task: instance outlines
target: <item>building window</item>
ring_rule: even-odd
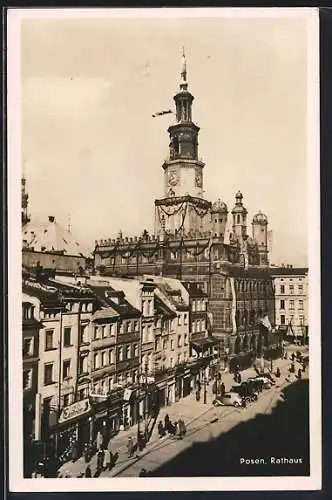
[[[101,337],[104,338],[107,336],[107,332],[106,327],[107,326],[103,325],[101,327]]]
[[[195,312],[196,310],[196,302],[194,299],[192,302],[192,311]]]
[[[303,307],[303,300],[299,300],[299,309],[301,309],[302,311]]]
[[[280,300],[280,309],[285,309],[285,301],[284,300]]]
[[[94,368],[95,370],[99,369],[99,355],[100,354],[96,353],[94,355]]]
[[[45,333],[45,351],[53,349],[53,342],[54,330],[46,330]]]
[[[131,346],[126,346],[126,359],[130,359],[131,357]]]
[[[285,294],[285,287],[286,286],[282,285],[280,287],[280,294]]]
[[[237,224],[240,224],[240,215],[237,215]]]
[[[44,367],[44,385],[49,385],[53,383],[53,363],[49,363],[51,364],[46,364]]]
[[[187,325],[188,323],[188,316],[186,312],[184,315],[184,325]]]
[[[280,315],[280,321],[281,325],[285,325],[285,315]]]
[[[71,328],[69,327],[65,327],[64,330],[64,347],[72,346],[71,345]]]
[[[99,328],[98,326],[94,326],[94,339],[98,339],[99,337]]]
[[[293,310],[294,310],[294,300],[290,300],[290,309]]]
[[[299,321],[302,326],[304,322],[304,316],[302,315],[299,316]]]
[[[184,339],[184,345],[188,345],[188,336],[189,335],[185,334]]]
[[[303,285],[298,285],[298,292],[299,294],[303,294]]]
[[[138,346],[138,344],[135,344],[134,347],[134,357],[138,357],[139,353]]]
[[[118,357],[119,361],[122,361],[123,359],[123,349],[121,346],[118,351]]]
[[[70,394],[67,394],[63,396],[63,406],[65,407],[69,406],[70,402]]]
[[[181,324],[181,315],[182,314],[178,315],[178,326],[181,326],[182,322]]]
[[[174,340],[171,340],[170,343],[170,349],[173,350],[174,350]]]
[[[32,369],[28,369],[23,371],[23,390],[27,390],[32,388]]]
[[[179,335],[178,338],[178,344],[177,342],[178,347],[181,347],[181,335]]]
[[[79,373],[81,374],[88,373],[88,356],[86,355],[81,355],[79,361]]]
[[[289,287],[290,291],[290,294],[294,294],[294,285],[290,285]]]
[[[32,356],[33,354],[33,338],[26,338],[24,339],[23,350],[23,355],[26,356]]]
[[[81,325],[81,329],[80,342],[84,344],[84,343],[88,343],[88,325]]]
[[[181,362],[181,353],[178,353],[178,354],[177,358],[178,356],[177,363],[180,364]]]
[[[116,333],[116,323],[112,323],[110,326],[110,335],[115,335]]]
[[[167,340],[163,340],[163,349],[167,349]]]
[[[170,358],[170,367],[172,368],[174,365],[174,359],[172,358]]]
[[[101,367],[103,367],[107,365],[106,351],[103,351],[101,354]]]
[[[109,362],[110,364],[114,364],[114,349],[110,349],[109,352]]]
[[[69,378],[70,376],[70,360],[64,360],[63,363],[63,380]]]
[[[290,324],[293,324],[294,319],[294,315],[290,315],[290,322],[289,320]]]

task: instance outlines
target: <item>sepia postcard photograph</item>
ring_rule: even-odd
[[[320,198],[319,135],[319,18],[317,8],[153,9],[9,9],[7,18],[8,174],[8,277],[9,297],[8,352],[8,442],[10,491],[174,491],[319,490],[321,485]]]

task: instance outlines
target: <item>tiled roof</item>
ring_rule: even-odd
[[[87,257],[91,257],[91,251],[80,244],[73,235],[72,233],[62,228],[56,221],[54,217],[50,217],[47,221],[41,224],[29,223],[23,227],[22,234],[23,247],[37,251],[54,252],[62,252],[66,255],[82,256]]]
[[[303,276],[308,274],[308,268],[293,268],[282,267],[278,268],[271,268],[271,275],[274,276],[291,276],[298,275]]]
[[[176,317],[178,315],[172,309],[168,307],[168,305],[164,302],[160,296],[156,296],[155,299],[155,304],[156,308],[161,309],[163,313],[164,314],[172,318]]]
[[[93,315],[91,319],[93,320],[91,321],[97,320],[113,318],[116,318],[120,316],[118,312],[116,311],[112,307],[108,307],[96,311]]]
[[[188,290],[190,298],[191,297],[207,297],[207,295],[202,289],[199,283],[191,282],[184,282],[183,284],[186,288]]]
[[[91,288],[101,304],[105,307],[112,307],[114,310],[116,312],[122,316],[136,317],[141,315],[141,312],[130,304],[125,297],[124,292],[114,290],[111,286],[93,286]],[[115,295],[118,297],[118,303],[117,303]]]

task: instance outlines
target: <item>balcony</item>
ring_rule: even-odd
[[[91,342],[91,346],[92,350],[96,350],[102,348],[109,347],[107,346],[112,346],[116,344],[116,336],[109,336],[111,337],[106,337],[99,339],[93,339]]]

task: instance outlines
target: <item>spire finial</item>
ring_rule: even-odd
[[[188,85],[187,82],[187,71],[186,62],[185,49],[183,45],[182,50],[182,63],[181,78],[181,82],[180,86],[181,90],[187,90]]]

